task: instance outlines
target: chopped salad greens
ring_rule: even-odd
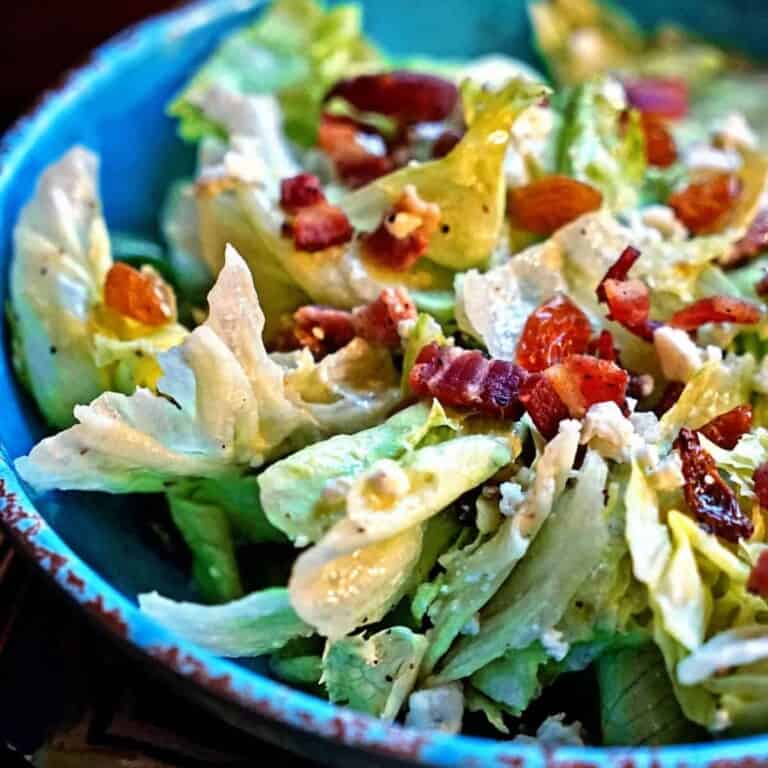
[[[768,730],[768,177],[768,114],[757,94],[767,75],[753,62],[672,27],[647,33],[617,9],[593,0],[531,0],[529,18],[547,76],[503,53],[472,61],[393,60],[364,36],[360,8],[305,0],[277,0],[254,23],[226,38],[168,106],[183,139],[198,145],[194,178],[172,180],[161,216],[164,245],[107,230],[98,192],[98,158],[77,146],[45,171],[16,225],[9,311],[15,369],[54,432],[15,464],[36,493],[71,490],[159,495],[189,554],[198,603],[152,593],[139,596],[141,610],[179,634],[224,657],[269,656],[270,674],[371,716],[449,733],[493,729],[503,738],[548,744],[658,745]],[[568,685],[595,703],[592,716],[569,705]]]

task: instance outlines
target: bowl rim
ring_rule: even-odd
[[[718,742],[660,747],[563,747],[548,751],[540,746],[443,733],[418,731],[353,712],[264,676],[212,653],[171,633],[139,610],[137,604],[112,586],[73,551],[39,513],[14,470],[12,462],[0,440],[0,521],[18,545],[72,598],[109,633],[213,696],[267,719],[357,749],[424,764],[444,766],[530,768],[563,766],[585,768],[616,766],[623,768],[676,768],[707,765],[731,768],[764,768],[768,763],[768,734]],[[86,62],[68,75],[63,83],[45,93],[31,111],[17,121],[0,141],[0,192],[13,180],[17,168],[55,119],[84,92],[103,81],[130,60],[147,55],[165,38],[179,38],[216,20],[257,10],[265,0],[201,0],[138,22],[96,48]],[[4,355],[1,365],[9,366]]]

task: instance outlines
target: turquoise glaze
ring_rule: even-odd
[[[32,556],[100,622],[148,659],[152,658],[191,693],[203,697],[217,713],[262,736],[335,765],[402,765],[401,759],[442,766],[545,766],[559,763],[603,768],[625,765],[671,768],[709,765],[765,765],[768,758],[768,736],[696,746],[658,749],[564,749],[548,754],[535,747],[437,734],[418,734],[348,712],[268,679],[258,663],[243,665],[219,659],[163,630],[136,610],[135,594],[155,588],[177,597],[189,597],[187,579],[144,543],[137,523],[144,501],[91,494],[51,495],[33,500],[18,482],[9,461],[28,450],[42,432],[33,407],[12,378],[6,327],[0,323],[0,392],[3,404],[0,422],[0,516]],[[221,0],[192,5],[137,27],[98,50],[92,59],[6,136],[0,156],[0,305],[6,301],[13,224],[40,171],[74,143],[83,143],[102,156],[101,183],[109,226],[156,234],[156,217],[167,181],[192,169],[192,151],[175,138],[173,124],[162,111],[166,102],[222,35],[257,13],[256,0]],[[368,32],[393,52],[465,56],[500,50],[532,60],[523,0],[372,0],[365,2]],[[669,16],[719,40],[732,40],[755,53],[767,53],[768,7],[764,1],[638,0],[627,4],[645,24]]]

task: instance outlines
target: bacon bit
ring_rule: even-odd
[[[488,360],[477,350],[468,351],[457,347],[439,346],[436,342],[432,342],[421,350],[409,375],[409,381],[412,391],[419,396],[433,396],[443,404],[455,407],[465,407],[504,419],[521,417],[523,410],[519,397],[520,387],[527,375],[524,369],[510,362],[499,360]]]
[[[341,348],[350,342],[355,337],[355,329],[352,314],[346,311],[324,306],[314,305],[308,305],[298,309],[293,316],[294,321],[293,336],[297,345],[308,348],[317,359]]]
[[[398,331],[398,325],[402,320],[416,319],[417,315],[416,307],[406,290],[399,288],[385,288],[376,300],[362,307],[357,308],[351,313],[356,334],[370,342],[393,348],[399,348],[401,344],[401,338]]]
[[[326,101],[336,97],[342,98],[359,111],[376,113],[389,116],[404,124],[411,124],[423,122],[436,122],[444,119],[452,113],[458,101],[458,90],[455,84],[438,76],[408,71],[392,71],[394,72],[363,75],[339,81],[326,96]]]
[[[661,118],[654,114],[648,113],[641,113],[641,125],[645,140],[645,153],[649,165],[664,168],[671,166],[678,158],[677,148],[673,137]]]
[[[692,183],[682,190],[673,194],[669,199],[668,203],[682,223],[695,235],[715,232],[721,229],[741,191],[741,181],[735,173],[720,172],[711,175],[708,179]]]
[[[460,142],[463,137],[463,132],[453,129],[447,129],[437,138],[432,147],[432,158],[438,159],[443,157],[450,153],[456,145]]]
[[[601,402],[613,401],[621,407],[625,403],[629,374],[614,363],[586,355],[571,355],[562,362],[550,367],[543,373],[567,408],[572,418],[581,418],[592,405]]]
[[[684,494],[688,506],[701,526],[724,539],[736,543],[740,538],[747,539],[752,535],[754,528],[752,521],[743,513],[733,492],[720,476],[713,457],[701,447],[697,432],[687,428],[682,428],[673,445],[680,453],[683,475],[685,479]]]
[[[553,438],[557,433],[560,422],[569,417],[569,411],[545,375],[541,374],[534,374],[523,381],[520,390],[520,400],[540,434],[547,440]]]
[[[571,354],[581,354],[587,351],[591,334],[591,326],[585,314],[568,298],[561,295],[557,295],[537,308],[527,319],[517,346],[516,362],[530,372],[539,372],[563,360]]]
[[[292,236],[296,249],[312,252],[321,251],[333,246],[338,246],[350,241],[354,234],[353,229],[345,213],[338,207],[324,202],[299,210],[292,222],[286,222],[286,229]]]
[[[768,549],[761,552],[756,563],[751,570],[747,583],[747,590],[751,593],[758,595],[764,598],[768,598]]]
[[[695,431],[698,432],[723,449],[730,450],[734,448],[743,434],[747,433],[751,428],[752,424],[753,412],[750,405],[741,405],[716,417]]]
[[[724,296],[715,296],[701,299],[675,313],[669,320],[669,325],[687,331],[693,331],[707,323],[727,322],[745,325],[751,325],[757,323],[760,319],[760,311],[757,306],[745,300]]]
[[[365,135],[378,137],[383,144],[383,138],[371,128],[363,125],[349,118],[324,114],[321,120],[318,135],[318,146],[333,162],[338,175],[345,184],[352,188],[358,188],[392,171],[396,165],[388,154],[375,154],[366,147],[364,141]]]
[[[619,323],[629,331],[645,341],[652,341],[655,329],[661,325],[657,322],[650,320],[650,296],[647,286],[641,280],[635,279],[624,281],[609,280],[604,283],[604,289],[609,310],[608,318]]]
[[[627,79],[623,83],[628,103],[643,113],[652,114],[656,116],[673,120],[683,118],[687,114],[689,105],[689,96],[687,82],[681,78],[656,78],[649,77]]]
[[[609,279],[620,281],[627,280],[629,272],[641,255],[640,251],[632,246],[627,246],[622,252],[616,262],[607,271],[598,285],[596,291],[598,301],[603,303],[607,301],[604,284]]]
[[[756,257],[768,249],[768,208],[764,208],[757,213],[744,236],[735,243],[724,265],[729,268],[737,267]]]
[[[602,194],[590,185],[562,175],[551,175],[523,186],[511,189],[508,196],[508,206],[511,215],[520,227],[536,234],[549,235],[585,213],[599,209],[602,204]]]
[[[325,197],[318,177],[309,173],[302,173],[296,176],[281,180],[281,189],[280,204],[283,210],[291,214],[295,214],[301,209],[309,207],[325,201]]]
[[[758,296],[764,296],[768,295],[768,273],[766,273],[760,280],[756,282],[755,286],[755,290]]]
[[[757,467],[753,475],[754,487],[755,494],[761,507],[768,509],[768,461]]]
[[[684,383],[678,382],[669,382],[666,386],[659,400],[654,409],[655,414],[660,418],[677,403],[685,387]]]
[[[106,306],[124,316],[148,326],[159,326],[170,322],[175,317],[175,297],[172,289],[155,270],[145,266],[138,270],[122,262],[115,262],[107,274],[104,287],[104,299]]]
[[[588,347],[588,352],[593,355],[602,360],[617,363],[619,359],[618,352],[614,344],[613,334],[607,330],[603,330],[599,335],[591,340]]]
[[[438,205],[426,202],[420,198],[414,186],[408,184],[394,207],[384,218],[378,228],[371,233],[364,236],[362,243],[365,253],[377,263],[395,271],[404,271],[410,268],[427,252],[430,238],[437,230],[440,219],[440,209]]]

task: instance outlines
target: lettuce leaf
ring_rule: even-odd
[[[366,639],[359,635],[338,640],[328,644],[323,659],[323,682],[326,687],[330,701],[387,720],[394,720],[412,689],[417,677],[420,662],[426,646],[425,638],[404,627],[395,626],[377,633]]]
[[[277,0],[254,24],[231,35],[201,68],[169,107],[169,112],[180,119],[179,131],[186,140],[196,141],[207,135],[219,136],[226,132],[226,126],[200,109],[200,98],[213,86],[238,94],[276,93],[285,117],[286,132],[291,140],[303,146],[314,144],[324,97],[329,88],[339,79],[366,71],[381,69],[386,65],[381,56],[362,35],[360,9],[354,5],[342,5],[326,10],[321,3],[310,0]]]
[[[76,414],[79,424],[38,444],[28,456],[16,460],[18,471],[36,490],[63,489],[101,490],[114,493],[164,491],[166,481],[187,477],[216,477],[261,464],[268,457],[292,447],[297,439],[306,442],[317,431],[309,414],[287,397],[283,370],[267,356],[261,337],[264,320],[248,269],[234,249],[228,249],[226,264],[209,296],[210,313],[206,322],[185,338],[184,343],[161,356],[164,375],[158,385],[162,396],[140,388],[131,396],[105,392],[89,406],[78,406]]]
[[[251,594],[238,600],[220,606],[209,606],[185,602],[177,602],[161,596],[156,592],[140,595],[139,602],[142,611],[180,636],[221,656],[240,657],[258,656],[277,650],[294,638],[311,636],[312,630],[297,617],[289,602],[287,590],[280,588],[273,588]]]

